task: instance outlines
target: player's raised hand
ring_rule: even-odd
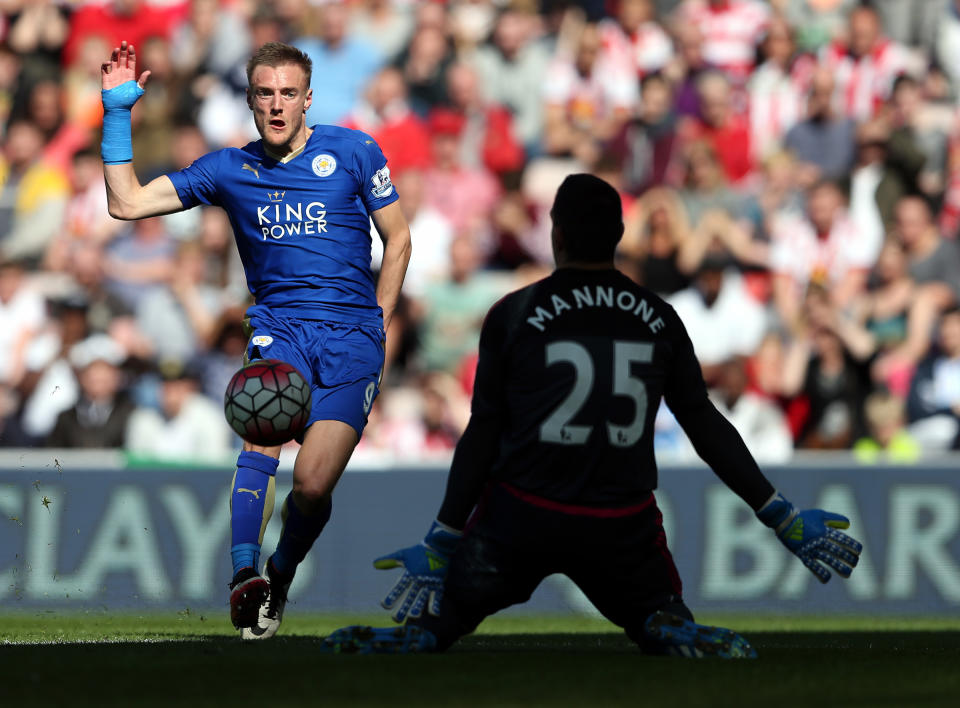
[[[384,608],[393,611],[391,615],[396,622],[403,622],[409,617],[420,617],[425,609],[432,615],[439,615],[444,583],[450,559],[460,540],[462,533],[435,520],[423,541],[418,544],[374,559],[374,567],[378,569],[404,568],[403,574],[381,603]]]
[[[136,60],[135,49],[133,45],[128,45],[126,41],[122,41],[120,47],[114,48],[109,61],[102,64],[101,69],[101,84],[104,91],[118,87],[130,81],[136,81],[139,88],[143,90],[151,73],[149,70],[144,71],[138,78],[136,72]]]
[[[850,522],[846,517],[819,509],[798,510],[780,494],[776,493],[757,513],[758,518],[765,524],[773,529],[783,544],[800,559],[823,584],[831,578],[830,567],[844,578],[849,577],[853,569],[857,565],[863,544],[839,530],[849,528]]]

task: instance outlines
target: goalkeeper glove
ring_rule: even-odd
[[[798,510],[778,491],[755,513],[764,524],[773,529],[783,544],[802,561],[805,566],[823,583],[828,582],[832,573],[824,566],[829,566],[844,578],[849,577],[857,562],[863,545],[848,535],[837,530],[849,528],[850,522],[846,517],[819,509]]]
[[[420,617],[425,607],[430,614],[438,615],[449,561],[461,538],[462,532],[445,525],[435,520],[421,543],[377,558],[374,562],[374,568],[381,569],[405,568],[403,574],[381,603],[384,608],[393,611],[391,616],[397,622],[402,622],[408,617]]]

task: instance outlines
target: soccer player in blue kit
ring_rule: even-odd
[[[312,409],[293,473],[293,490],[283,503],[284,527],[276,550],[265,565],[264,578],[258,571],[261,540],[272,511],[280,447],[262,447],[245,442],[238,459],[231,497],[232,558],[231,619],[245,639],[268,638],[277,632],[294,572],[330,518],[332,491],[358,442],[378,390],[384,359],[384,338],[396,304],[411,251],[409,228],[400,209],[383,153],[373,139],[361,132],[332,126],[306,126],[304,116],[312,101],[310,58],[294,47],[280,43],[265,43],[249,59],[247,100],[261,139],[238,149],[229,147],[203,156],[186,169],[140,184],[132,166],[130,110],[143,91],[150,71],[137,76],[135,49],[124,42],[101,67],[104,120],[102,150],[110,215],[122,219],[137,219],[176,212],[201,204],[222,206],[229,216],[255,305],[247,313],[252,334],[246,354],[249,359],[274,358],[293,364],[311,383]],[[371,217],[385,246],[379,282],[373,283],[369,221]]]

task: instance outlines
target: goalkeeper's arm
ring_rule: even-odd
[[[845,517],[818,509],[797,510],[782,494],[777,492],[761,471],[736,429],[716,408],[708,397],[700,368],[682,324],[677,319],[678,331],[676,355],[666,394],[667,401],[698,454],[728,487],[750,505],[762,522],[773,529],[780,541],[806,565],[821,582],[827,582],[831,576],[827,566],[847,578],[857,564],[863,545],[839,530],[849,528],[849,521]]]

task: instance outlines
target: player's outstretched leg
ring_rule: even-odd
[[[231,518],[231,554],[234,574],[230,587],[231,620],[236,628],[253,627],[256,623],[260,607],[267,598],[269,589],[268,582],[256,572],[264,531],[273,511],[275,482],[278,460],[272,456],[250,450],[245,450],[239,454],[230,500]]]
[[[700,625],[690,620],[662,611],[656,611],[646,621],[644,626],[645,640],[645,647],[653,646],[662,649],[661,653],[690,658],[716,657],[721,658],[757,658],[757,653],[747,640],[732,630],[724,628]]]
[[[331,653],[358,654],[390,654],[423,653],[437,651],[437,640],[432,633],[416,625],[407,624],[401,626],[378,628],[367,626],[350,626],[336,630],[324,639],[321,651]]]

